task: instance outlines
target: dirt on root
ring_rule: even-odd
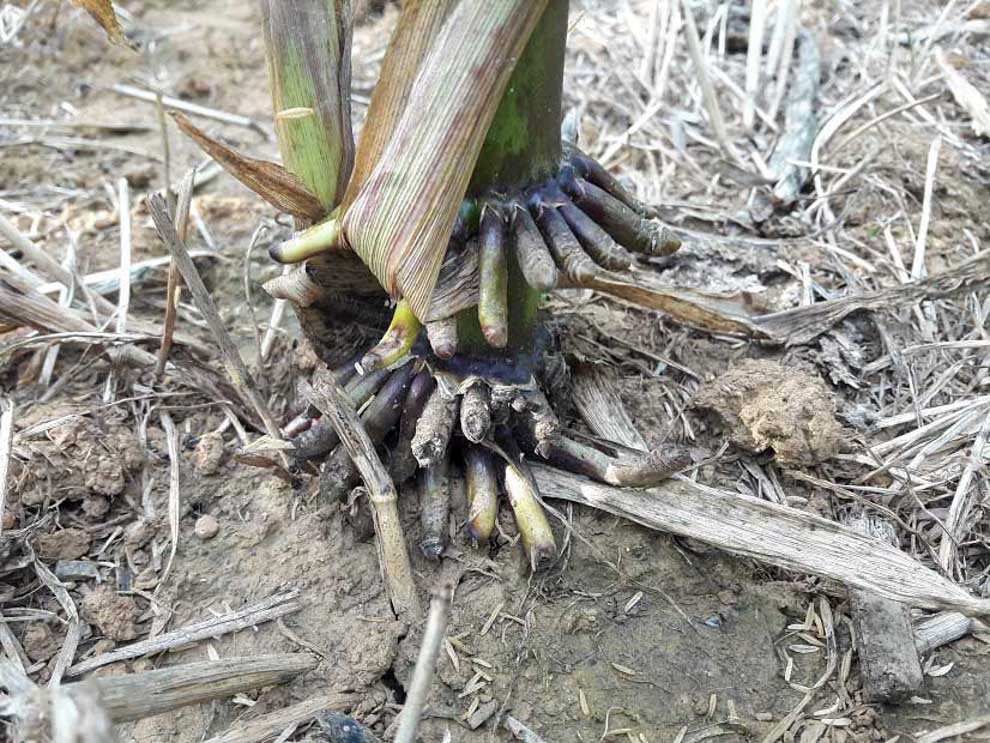
[[[301,610],[280,620],[160,656],[113,664],[95,673],[121,673],[198,660],[288,652],[316,653],[319,667],[289,683],[121,726],[121,740],[194,742],[327,690],[354,689],[364,701],[351,713],[381,734],[402,704],[423,628],[403,626],[391,613],[373,543],[356,540],[339,507],[319,501],[315,478],[294,489],[275,475],[234,460],[242,444],[223,403],[201,390],[161,391],[130,370],[115,368],[116,396],[110,404],[101,395],[112,367],[94,351],[65,345],[50,387],[37,384],[43,357],[30,347],[4,356],[3,387],[17,406],[16,438],[0,548],[0,601],[35,682],[47,683],[66,635],[65,609],[38,581],[34,557],[57,573],[87,561],[95,573],[63,573],[83,623],[76,663],[146,636],[257,602],[290,585],[301,590]],[[552,525],[562,556],[549,571],[533,578],[526,570],[511,515],[503,503],[498,537],[490,551],[474,551],[456,533],[443,568],[412,552],[416,581],[424,590],[453,574],[458,586],[421,739],[475,742],[512,739],[492,722],[507,712],[551,743],[608,739],[643,741],[761,740],[796,707],[828,667],[821,617],[833,615],[841,672],[814,696],[790,739],[877,741],[916,734],[986,713],[990,693],[989,645],[969,637],[928,655],[926,687],[908,704],[888,708],[862,702],[844,592],[828,582],[799,578],[566,503]],[[132,189],[134,261],[163,254],[139,196],[163,185],[161,138],[153,106],[114,94],[115,83],[154,84],[191,101],[269,122],[270,107],[256,5],[228,0],[177,3],[147,0],[124,4],[148,50],[140,59],[108,44],[74,4],[43,4],[14,44],[0,48],[0,106],[12,119],[68,118],[141,127],[125,135],[16,128],[0,142],[0,199],[18,206],[15,223],[58,258],[74,243],[80,274],[117,267],[119,256],[114,181],[124,176]],[[791,474],[841,475],[819,465],[879,418],[905,409],[888,399],[874,405],[856,383],[911,321],[900,317],[879,329],[860,317],[846,322],[814,348],[767,349],[691,331],[669,320],[579,290],[549,300],[568,353],[606,359],[620,369],[620,394],[648,442],[680,441],[725,456],[698,468],[699,481],[752,495],[785,484],[791,504],[833,516],[843,501]],[[223,318],[249,357],[256,358],[256,329],[272,310],[259,285],[276,274],[263,249],[290,230],[286,221],[232,180],[221,176],[196,193],[193,247],[216,252],[207,276]],[[674,258],[653,262],[670,283],[716,291],[751,292],[769,309],[792,306],[805,291],[826,295],[832,282],[862,287],[835,254],[812,240],[740,240],[734,243],[690,244]],[[649,3],[586,3],[577,9],[567,82],[572,104],[586,109],[582,137],[602,150],[624,129],[593,113],[639,83],[625,75],[620,49],[640,43],[616,25],[624,12],[647,20]],[[886,229],[898,240],[912,233],[910,219],[878,223],[873,215],[890,208],[888,182],[901,183],[917,212],[929,143],[904,122],[893,120],[867,186],[851,191],[843,208],[852,250],[863,260],[880,261]],[[692,113],[673,110],[674,140],[625,147],[609,166],[649,183],[644,195],[681,205],[684,224],[724,221],[722,198],[741,189],[706,172],[679,187],[662,150],[681,151],[700,136]],[[954,264],[960,234],[988,237],[978,209],[987,199],[986,174],[946,148],[942,168],[961,175],[943,187],[929,237],[929,272]],[[281,421],[292,419],[296,379],[314,364],[290,321],[258,378]],[[870,34],[839,19],[816,26],[833,79],[843,81],[851,64],[845,50],[865,48]],[[395,14],[388,9],[356,30],[355,87],[365,94]],[[164,407],[178,425],[179,541],[168,577],[170,468],[167,436],[158,416]],[[206,128],[253,155],[276,158],[275,143],[250,129],[210,123]],[[161,318],[164,284],[161,271],[131,301],[137,316]],[[172,180],[202,158],[172,129],[169,166]],[[405,494],[399,509],[412,546],[418,533],[418,504]],[[806,225],[781,220],[771,238],[807,233]],[[937,4],[910,2],[903,12],[918,19]],[[811,3],[806,22],[832,16],[821,3]],[[620,71],[605,85],[589,64]],[[179,323],[208,340],[188,310]],[[318,740],[317,731],[304,725],[292,739]],[[716,409],[717,422],[695,405]]]

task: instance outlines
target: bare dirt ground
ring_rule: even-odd
[[[314,481],[296,489],[274,476],[233,460],[250,417],[211,386],[154,387],[148,375],[111,366],[98,345],[64,343],[48,379],[41,373],[50,344],[6,325],[0,352],[4,393],[15,406],[13,455],[0,544],[0,607],[34,681],[47,682],[67,636],[67,610],[39,579],[39,566],[77,559],[96,563],[98,577],[71,580],[69,594],[83,620],[75,661],[297,587],[303,608],[284,619],[158,656],[113,664],[96,673],[118,673],[197,660],[296,651],[318,653],[319,667],[286,685],[143,720],[120,730],[122,741],[202,741],[230,727],[327,690],[355,690],[363,700],[353,714],[381,734],[401,704],[422,633],[393,619],[372,541],[356,541],[337,508],[319,502]],[[414,570],[423,588],[452,573],[459,582],[422,740],[511,740],[490,721],[472,732],[464,720],[479,709],[510,713],[548,741],[791,740],[935,740],[924,733],[990,712],[990,645],[984,633],[959,640],[924,657],[925,687],[900,707],[869,704],[862,696],[846,593],[827,581],[792,575],[583,508],[560,503],[570,528],[558,530],[562,556],[551,570],[534,578],[525,569],[507,511],[499,519],[506,532],[489,554],[459,542],[441,569],[413,552]],[[882,90],[855,107],[823,156],[822,186],[757,227],[744,217],[754,183],[719,154],[670,3],[574,2],[567,77],[568,104],[581,114],[581,142],[681,226],[733,238],[728,242],[697,241],[652,267],[674,285],[747,294],[770,310],[933,276],[978,252],[989,236],[990,152],[932,61],[938,52],[982,91],[990,90],[985,3],[906,2],[893,5],[805,2],[801,20],[821,51],[823,77],[817,105],[821,121],[881,83]],[[851,317],[812,343],[784,349],[692,330],[658,315],[576,290],[549,300],[572,351],[616,365],[623,399],[647,439],[684,441],[719,456],[694,469],[698,481],[835,517],[866,501],[895,518],[901,548],[936,566],[948,509],[967,469],[972,498],[947,575],[978,595],[990,597],[987,475],[988,295],[976,293]],[[113,92],[116,83],[154,86],[189,101],[252,118],[270,132],[270,101],[255,4],[229,1],[159,2],[125,2],[125,26],[142,53],[108,46],[96,25],[70,4],[33,3],[34,11],[0,55],[0,211],[59,261],[71,246],[80,275],[117,267],[119,260],[118,178],[129,183],[135,262],[164,254],[141,198],[164,184],[163,146],[155,106]],[[259,285],[277,274],[264,249],[291,230],[287,220],[223,174],[196,190],[192,247],[212,254],[199,260],[218,304],[280,421],[291,418],[296,378],[313,370],[291,318],[286,318],[264,363],[256,353],[272,307]],[[778,427],[756,440],[694,405],[699,390],[748,358],[807,374],[824,391],[790,412],[787,395],[769,395],[753,416],[773,419]],[[694,8],[713,64],[741,86],[747,42],[739,8],[703,3]],[[359,26],[354,44],[355,91],[367,96],[394,17],[390,11]],[[776,137],[766,125],[747,136],[740,127],[738,98],[716,78],[732,141],[741,152],[767,153]],[[199,119],[211,132],[250,154],[276,158],[275,141],[252,129]],[[170,454],[163,410],[178,427],[178,539],[170,572]],[[165,303],[161,269],[131,297],[131,316],[160,321]],[[174,182],[203,156],[170,125],[168,166]],[[179,328],[211,343],[196,308],[184,303]],[[407,497],[399,503],[409,534],[417,529],[417,503]],[[217,536],[204,539],[194,529],[202,514],[217,519]],[[926,197],[926,166],[939,140],[933,195]],[[842,142],[859,127],[898,107],[905,109]],[[778,729],[828,668],[828,680]],[[838,645],[825,643],[824,616],[832,616]],[[931,203],[929,224],[918,240],[925,200]],[[841,433],[835,436],[808,421],[818,416]],[[319,739],[305,725],[289,739]],[[773,367],[756,368],[768,387]]]

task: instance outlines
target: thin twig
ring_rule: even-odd
[[[179,486],[180,478],[179,440],[177,431],[171,417],[167,411],[160,409],[159,415],[166,437],[169,456],[169,486],[168,509],[170,532],[170,542],[169,556],[166,564],[159,579],[159,586],[163,584],[171,569],[176,554],[179,535],[180,505],[180,491]]]
[[[270,138],[268,132],[255,120],[245,116],[230,113],[188,102],[169,96],[161,96],[161,103],[166,109],[182,111],[191,114],[254,130],[266,139]],[[127,84],[116,84],[111,88],[116,93],[151,103],[158,103],[158,94],[152,91],[141,89]]]
[[[402,712],[398,730],[395,739],[395,743],[414,743],[417,729],[431,684],[439,651],[445,632],[454,590],[453,584],[449,582],[441,586],[431,600],[430,612],[413,675]]]

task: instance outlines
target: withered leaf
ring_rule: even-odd
[[[135,49],[135,45],[127,39],[118,20],[111,0],[72,0],[75,4],[85,9],[104,30],[110,40],[115,43]]]
[[[325,211],[318,198],[304,186],[296,176],[279,164],[246,156],[210,137],[194,125],[183,114],[171,113],[172,117],[183,132],[192,139],[211,157],[236,179],[281,211],[315,221],[325,216]]]

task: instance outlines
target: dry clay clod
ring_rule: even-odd
[[[828,388],[818,376],[801,369],[789,368],[770,360],[746,360],[733,367],[700,390],[695,399],[695,406],[712,412],[732,444],[755,454],[771,449],[780,463],[787,465],[813,465],[827,460],[839,453],[843,431],[837,420],[834,400]]]

